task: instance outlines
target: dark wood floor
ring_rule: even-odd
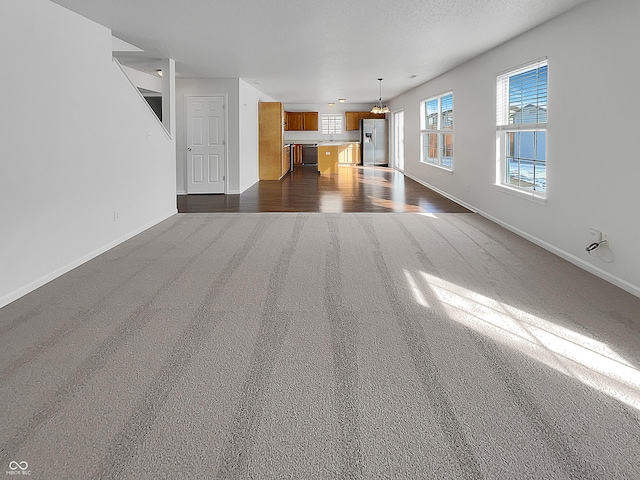
[[[406,177],[401,173],[385,167],[340,166],[338,174],[328,175],[319,175],[315,166],[297,166],[294,170],[279,181],[261,181],[240,195],[179,195],[177,201],[179,213],[228,212],[322,212],[326,213],[369,212],[409,212],[452,213],[469,212],[469,210],[433,191]]]

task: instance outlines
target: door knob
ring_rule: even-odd
[[[192,150],[191,147],[188,147],[187,150],[190,151]]]

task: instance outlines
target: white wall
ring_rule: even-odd
[[[174,146],[151,111],[111,58],[111,31],[46,0],[9,0],[4,2],[0,22],[0,44],[18,46],[2,50],[3,73],[0,94],[0,128],[2,139],[0,147],[0,307],[176,212]]]
[[[258,102],[265,102],[274,101],[273,99],[246,82],[240,78],[239,83],[239,150],[240,192],[244,191],[259,181],[258,142]]]
[[[131,68],[132,67],[122,66],[123,69],[131,80],[137,87],[145,89],[153,92],[162,93],[162,77],[156,76]]]
[[[640,296],[640,215],[638,211],[640,204],[640,156],[638,152],[638,115],[640,100],[637,90],[640,73],[640,30],[637,25],[640,14],[640,2],[633,0],[597,0],[577,8],[389,102],[392,111],[404,109],[406,173],[448,195],[574,263]],[[549,71],[548,168],[547,203],[543,205],[504,193],[495,184],[495,157],[496,77],[498,73],[544,56],[548,57]],[[419,163],[419,100],[452,89],[454,93],[455,132],[454,136],[454,174]],[[587,231],[592,226],[610,235],[612,250],[595,252],[603,258],[586,254]]]
[[[187,192],[186,177],[186,98],[190,96],[227,95],[227,135],[228,139],[227,154],[227,194],[240,194],[258,181],[258,102],[274,100],[240,78],[177,78],[176,82],[177,116],[177,191],[183,194]]]
[[[293,142],[298,141],[325,141],[329,139],[329,136],[321,134],[321,118],[322,114],[343,114],[347,111],[369,111],[374,103],[366,104],[355,104],[345,103],[343,104],[336,102],[335,106],[329,106],[328,103],[316,104],[291,104],[285,103],[284,107],[286,111],[317,111],[319,114],[318,131],[285,131],[285,140]],[[333,140],[359,142],[359,131],[347,131],[343,130],[343,133],[339,135],[332,135]]]
[[[227,193],[239,193],[239,112],[238,108],[239,96],[239,83],[238,78],[221,78],[217,79],[199,78],[176,78],[176,84],[177,160],[176,164],[177,186],[178,193],[186,193],[186,155],[187,151],[186,128],[186,96],[227,96],[226,108],[227,114],[227,167],[226,171],[227,187]]]

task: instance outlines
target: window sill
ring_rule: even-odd
[[[420,161],[421,164],[436,168],[444,171],[450,174],[453,174],[453,169],[451,168],[445,167],[428,162],[422,161]]]
[[[521,190],[501,184],[494,184],[501,192],[527,200],[528,200],[541,205],[546,205],[547,200],[545,196],[531,192]]]

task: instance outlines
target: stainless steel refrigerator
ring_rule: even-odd
[[[364,119],[360,121],[360,134],[361,148],[362,164],[366,166],[369,165],[388,165],[388,140],[387,121],[384,119]]]

